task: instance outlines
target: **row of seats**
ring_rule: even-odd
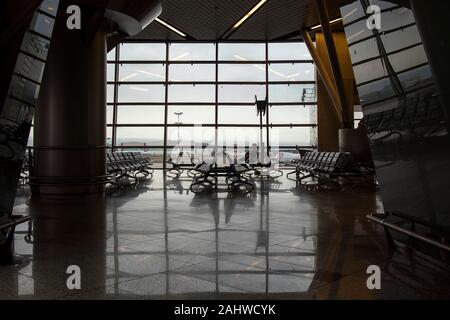
[[[297,165],[295,171],[288,173],[288,179],[291,175],[296,174],[296,180],[302,180],[308,177],[321,177],[325,176],[329,178],[332,178],[337,176],[349,174],[352,166],[352,159],[350,154],[339,152],[314,152],[307,152]]]
[[[140,152],[107,152],[107,173],[113,177],[114,181],[121,179],[126,177],[131,178],[137,181],[139,175],[146,177],[153,174],[152,164],[149,160],[144,158]]]
[[[193,181],[191,185],[190,190],[195,193],[199,193],[209,188],[217,187],[218,181],[218,177],[224,177],[229,190],[239,189],[246,192],[249,192],[255,189],[255,185],[249,178],[245,177],[246,173],[252,170],[250,167],[244,164],[240,165],[232,165],[225,167],[216,167],[214,162],[207,163],[203,162],[191,170],[195,172],[193,176]]]

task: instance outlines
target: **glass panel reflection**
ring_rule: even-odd
[[[165,44],[161,43],[125,43],[121,44],[120,51],[120,60],[124,61],[129,60],[139,60],[137,61],[152,60],[161,61],[166,60],[166,55]]]
[[[244,64],[239,65],[233,64],[220,64],[219,67],[219,81],[238,81],[249,82],[253,81],[260,82],[265,82],[266,76],[266,68],[265,64],[250,64],[252,65]]]
[[[153,82],[165,82],[165,64],[120,64],[119,67],[119,81],[124,82],[142,81]]]
[[[215,120],[215,106],[198,106],[178,105],[174,106],[170,105],[168,107],[168,124],[175,124],[179,123],[186,124],[214,124]]]
[[[135,102],[146,102],[163,103],[165,99],[165,89],[164,85],[119,85],[118,88],[119,91],[118,100],[119,103]]]
[[[147,106],[143,105],[135,106],[123,105],[119,105],[118,110],[117,123],[120,124],[164,124],[164,105],[156,106],[158,105]]]
[[[311,60],[312,58],[306,46],[303,42],[297,42],[293,43],[268,43],[269,59],[272,60]]]
[[[225,103],[226,102],[235,103],[233,102],[240,103],[255,103],[255,95],[262,101],[266,96],[266,89],[265,85],[219,85],[219,102]]]
[[[169,68],[169,81],[175,81],[173,82],[182,81],[188,81],[192,82],[197,81],[215,81],[215,64],[172,64]]]
[[[169,57],[171,61],[207,61],[205,60],[214,61],[215,59],[215,45],[212,43],[201,43],[193,44],[176,43],[170,44],[169,51]]]
[[[117,127],[117,147],[138,146],[164,146],[164,127]]]
[[[169,88],[168,102],[177,102],[181,103],[186,102],[207,102],[211,103],[215,101],[215,85],[185,85],[171,84]]]
[[[219,43],[219,60],[226,60],[249,61],[265,61],[265,44],[261,43]]]
[[[310,63],[298,63],[294,64],[269,64],[269,81],[280,81],[284,82],[295,81],[315,81],[315,69],[314,64]]]

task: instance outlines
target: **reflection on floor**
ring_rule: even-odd
[[[108,196],[105,201],[84,201],[77,199],[70,201],[46,203],[35,199],[29,200],[26,191],[17,198],[16,213],[31,213],[35,216],[32,238],[27,238],[28,225],[19,227],[15,241],[16,265],[0,268],[0,298],[79,299],[176,299],[180,298],[197,299],[221,298],[332,299],[450,298],[450,273],[441,266],[437,266],[415,255],[398,249],[393,252],[388,250],[383,230],[367,222],[364,216],[369,213],[383,211],[376,192],[367,190],[328,191],[312,192],[296,188],[295,183],[284,178],[268,183],[257,182],[257,193],[245,195],[224,192],[195,195],[188,191],[190,179],[173,180],[158,171],[153,180],[141,186]],[[81,267],[82,289],[78,291],[68,291],[66,270],[69,265],[77,265]],[[367,266],[380,265],[382,272],[382,290],[367,290]]]

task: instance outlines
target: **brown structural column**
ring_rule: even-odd
[[[333,77],[343,110],[349,109],[350,103],[347,98],[343,82],[343,77],[337,53],[336,45],[330,25],[328,12],[325,0],[316,0],[318,14],[322,29],[327,49],[328,54],[328,58],[332,72]],[[347,112],[344,111],[342,116],[343,120],[343,124],[344,128],[353,128],[353,121],[347,116]]]
[[[105,174],[106,120],[106,24],[103,19],[101,10],[84,6],[82,10],[82,30],[69,30],[66,26],[67,16],[65,12],[68,4],[63,0],[58,13],[48,60],[48,64],[45,71],[34,125],[35,165],[33,193],[43,195],[104,194],[104,186],[101,182]]]
[[[342,123],[336,113],[332,111],[333,103],[321,78],[318,78],[317,83],[318,126],[318,146],[320,151],[338,151],[339,147],[339,129],[342,129]],[[347,41],[343,32],[334,32],[333,36],[337,53],[338,62],[342,73],[344,91],[344,95],[349,104],[341,109],[342,117],[348,119],[351,123],[351,128],[353,128],[354,96],[354,75],[348,48]],[[328,58],[328,52],[324,37],[322,33],[316,33],[316,50],[320,58],[327,66],[329,71]]]

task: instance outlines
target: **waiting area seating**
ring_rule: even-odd
[[[351,154],[340,152],[320,152],[312,151],[306,153],[298,163],[295,170],[287,174],[288,178],[296,181],[305,186],[309,186],[309,184],[303,182],[308,178],[315,179],[319,181],[318,185],[333,183],[335,178],[343,177],[358,176],[362,174],[353,160]],[[291,178],[295,174],[295,179]]]
[[[231,164],[228,166],[219,166],[214,162],[203,162],[192,169],[195,173],[193,177],[193,181],[191,185],[190,190],[195,193],[199,193],[212,188],[217,189],[218,184],[218,180],[220,177],[225,178],[225,182],[229,191],[232,191],[238,189],[245,192],[250,192],[255,189],[255,185],[246,175],[247,172],[254,170],[245,164]]]
[[[107,152],[107,172],[111,177],[110,183],[117,184],[119,180],[126,178],[130,178],[137,182],[143,177],[153,176],[154,170],[151,166],[152,166],[152,162],[145,158],[143,156],[140,152]]]
[[[172,157],[166,162],[173,167],[166,171],[170,176],[177,177],[181,176],[186,169],[188,176],[193,177],[196,175],[195,167],[199,165],[197,162],[196,164],[194,154],[190,154],[182,150],[178,153],[178,157],[174,159]],[[185,161],[186,155],[189,159],[188,163]]]

